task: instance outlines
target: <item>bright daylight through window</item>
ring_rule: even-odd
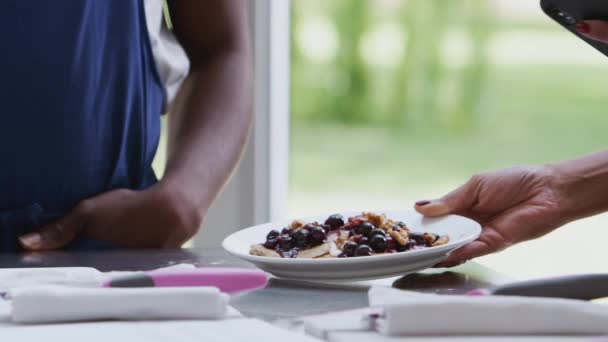
[[[516,164],[554,162],[608,147],[606,87],[608,60],[555,24],[540,11],[537,1],[519,0],[361,0],[294,0],[292,12],[292,106],[289,216],[324,213],[331,210],[410,208],[415,201],[440,196],[461,184],[475,173]],[[482,263],[513,276],[523,278],[569,273],[606,271],[604,241],[608,240],[608,217],[604,215],[571,224],[539,240],[516,246],[500,254],[478,259]]]

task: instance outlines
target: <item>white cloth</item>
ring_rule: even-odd
[[[593,342],[608,341],[608,338],[603,338],[599,336],[585,335],[570,335],[566,336],[546,335],[507,335],[503,336],[495,335],[458,335],[453,336],[445,335],[441,336],[417,335],[386,336],[370,329],[368,325],[361,324],[363,318],[373,314],[379,313],[379,309],[366,308],[362,309],[303,317],[278,322],[285,328],[295,332],[305,333],[329,342],[411,342],[415,341],[432,342],[536,342]]]
[[[25,286],[40,285],[44,284],[49,285],[81,286],[84,287],[97,287],[102,283],[105,278],[105,274],[93,268],[81,267],[67,267],[65,268],[27,268],[5,269],[0,269],[0,293],[8,292],[13,289]]]
[[[608,306],[583,301],[551,298],[484,296],[446,296],[430,294],[422,294],[387,288],[373,287],[369,293],[370,307],[382,308],[382,317],[373,321],[376,329],[383,334],[391,336],[408,335],[474,335],[485,334],[489,335],[542,334],[608,334]]]
[[[166,112],[175,98],[182,84],[189,72],[190,66],[190,62],[184,50],[170,29],[166,26],[163,15],[163,0],[144,0],[147,27],[152,50],[158,72],[165,89],[167,97],[164,106]]]
[[[225,316],[227,312],[229,296],[212,287],[182,287],[160,288],[80,288],[60,286],[36,286],[14,289],[9,292],[9,297],[12,302],[11,317],[14,323],[44,323],[67,322],[101,320],[149,320],[172,319],[219,319]]]
[[[24,268],[0,269],[0,293],[10,292],[10,290],[25,286],[50,285],[58,285],[80,287],[99,287],[102,283],[110,277],[134,273],[127,271],[116,271],[103,273],[93,268],[83,267],[66,267],[64,268]],[[157,270],[190,269],[197,268],[191,264],[176,264],[176,265],[165,267]]]

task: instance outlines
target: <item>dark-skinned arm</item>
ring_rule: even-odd
[[[65,217],[19,239],[27,250],[46,250],[64,247],[79,235],[116,244],[123,247],[138,248],[179,247],[198,231],[211,204],[233,171],[244,149],[252,119],[252,78],[246,0],[171,0],[170,4],[175,34],[187,53],[191,63],[191,70],[169,114],[169,136],[168,159],[163,180],[146,190],[121,189],[110,191],[82,201]]]
[[[193,212],[192,227],[198,228],[209,207],[232,172],[242,153],[252,121],[252,77],[246,0],[207,0],[203,1],[173,0],[169,4],[174,27],[174,33],[185,50],[191,62],[191,71],[181,90],[169,115],[168,161],[162,185],[176,193],[176,197],[184,201],[184,207]],[[186,232],[189,238],[197,231]]]

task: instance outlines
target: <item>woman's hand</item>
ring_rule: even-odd
[[[470,259],[502,250],[516,243],[540,237],[568,222],[569,219],[561,209],[563,195],[558,185],[554,182],[555,174],[551,166],[524,166],[476,175],[460,188],[438,200],[418,202],[415,209],[425,216],[440,216],[448,214],[458,214],[474,219],[482,225],[483,229],[479,238],[470,244],[454,252],[441,266],[455,266]]]
[[[591,39],[603,42],[608,43],[608,22],[599,20],[585,20],[587,21],[582,21],[576,24],[576,28],[578,32],[587,37]]]
[[[197,209],[185,202],[177,193],[169,191],[159,183],[155,186],[143,191],[136,191],[125,189],[114,190],[83,201],[62,219],[41,229],[37,232],[28,234],[20,238],[21,243],[25,249],[32,251],[50,250],[64,247],[80,235],[85,237],[114,243],[122,247],[137,248],[178,248],[197,231],[202,221],[202,217]]]

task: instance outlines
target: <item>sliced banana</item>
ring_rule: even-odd
[[[328,243],[324,243],[320,245],[309,249],[301,250],[298,254],[297,258],[305,258],[309,259],[318,258],[329,253],[330,251],[330,244]]]
[[[280,258],[281,256],[274,250],[273,250],[266,248],[261,244],[256,244],[258,245],[253,245],[250,250],[250,255],[269,257],[273,257]]]

